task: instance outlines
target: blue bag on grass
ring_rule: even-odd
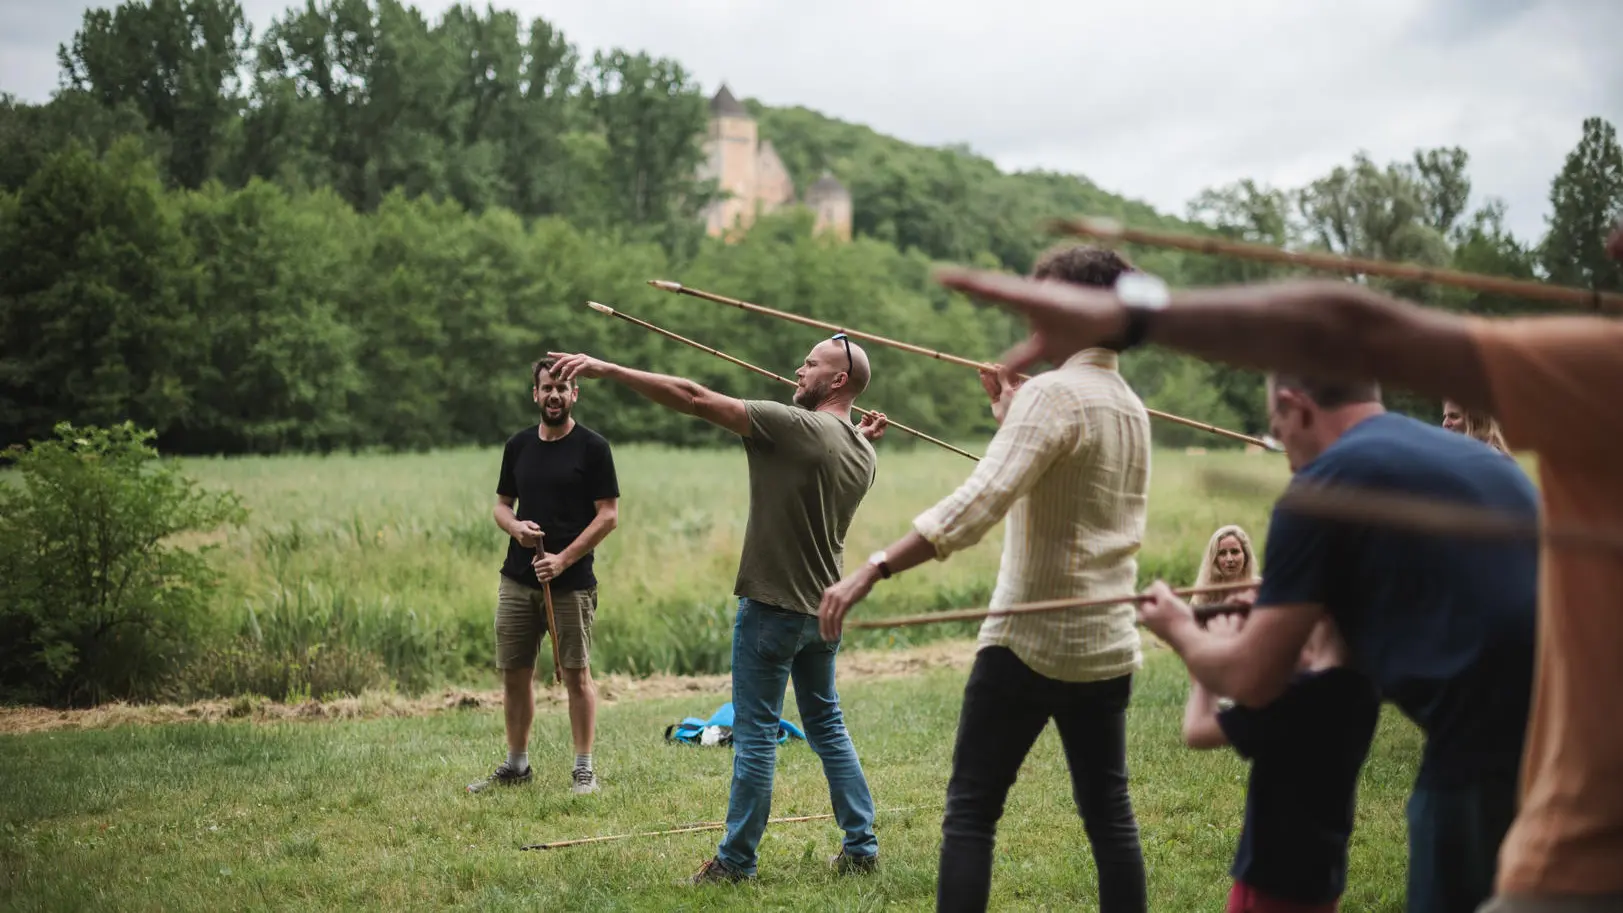
[[[732,702],[724,703],[709,719],[690,717],[668,727],[665,732],[665,740],[696,745],[731,745],[734,711]],[[779,719],[777,743],[781,745],[786,744],[790,738],[805,740],[805,734],[794,723]]]

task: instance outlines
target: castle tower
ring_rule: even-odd
[[[822,176],[807,190],[805,200],[807,206],[813,210],[815,216],[814,233],[830,232],[843,241],[849,241],[852,234],[852,202],[850,194],[843,184],[825,169]]]
[[[707,206],[702,214],[708,235],[735,241],[763,214],[797,204],[793,179],[771,141],[760,142],[756,121],[723,83],[710,102],[710,120],[703,145],[704,157],[695,174],[700,181],[714,180],[724,198]],[[804,204],[814,212],[814,232],[831,232],[843,241],[852,238],[852,200],[844,185],[826,171],[820,180],[807,189]]]
[[[757,124],[724,83],[710,102],[711,117],[705,144],[706,162],[699,175],[701,180],[715,178],[719,191],[730,196],[706,208],[707,234],[720,237],[734,229],[746,228],[753,220],[757,178],[758,140]]]

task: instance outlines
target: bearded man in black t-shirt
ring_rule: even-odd
[[[534,363],[532,397],[541,409],[541,423],[516,432],[505,445],[496,492],[494,520],[511,538],[500,576],[495,622],[497,667],[502,671],[508,757],[490,776],[467,786],[471,793],[493,786],[523,784],[533,779],[526,751],[534,712],[532,680],[543,635],[555,637],[568,702],[575,753],[572,781],[575,794],[595,792],[599,785],[592,763],[597,693],[588,668],[597,595],[592,552],[617,525],[618,484],[609,442],[574,419],[571,412],[580,392],[575,382],[553,377],[551,357]],[[550,585],[557,631],[547,631],[542,584]]]

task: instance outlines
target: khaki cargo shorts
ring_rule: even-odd
[[[535,668],[543,637],[548,633],[542,589],[528,587],[501,575],[495,619],[497,669]],[[561,666],[568,669],[585,669],[588,665],[598,591],[593,587],[581,590],[552,592],[553,612],[558,629],[556,634]]]

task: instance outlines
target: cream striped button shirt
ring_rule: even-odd
[[[1096,348],[1077,353],[1057,369],[1033,377],[1014,395],[1002,425],[974,472],[956,491],[914,519],[913,529],[934,545],[939,559],[975,544],[1006,515],[1005,542],[991,607],[1056,598],[1099,598],[1136,593],[1137,555],[1145,532],[1150,461],[1150,431],[1147,411],[1119,373],[1116,352]],[[977,646],[1005,645],[1038,674],[1064,681],[1095,681],[1128,674],[1143,664],[1134,605],[987,618],[981,628]]]

